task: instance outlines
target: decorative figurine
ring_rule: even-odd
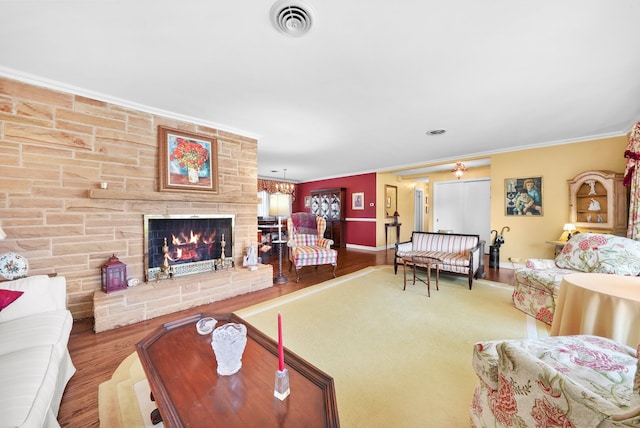
[[[588,180],[584,182],[590,186],[590,190],[588,194],[589,195],[597,195],[595,188],[596,181],[594,180]]]
[[[598,211],[602,208],[601,207],[598,201],[593,198],[591,198],[591,201],[588,208],[589,211]]]
[[[251,270],[255,270],[251,268],[255,268],[258,263],[258,259],[256,249],[256,245],[252,244],[248,247],[247,254],[243,259],[243,266],[250,268],[248,269]]]

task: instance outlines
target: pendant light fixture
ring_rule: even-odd
[[[454,168],[451,172],[459,179],[463,176],[464,172],[467,171],[467,167],[461,162],[457,162]]]

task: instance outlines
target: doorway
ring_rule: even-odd
[[[414,191],[414,222],[413,231],[424,231],[424,226],[425,202],[424,193],[423,189],[416,188]]]

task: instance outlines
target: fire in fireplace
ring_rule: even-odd
[[[233,215],[213,215],[144,215],[144,251],[146,280],[150,281],[229,268],[233,266],[233,232],[235,219]]]

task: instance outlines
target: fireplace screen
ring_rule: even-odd
[[[146,281],[150,281],[229,268],[233,267],[233,239],[234,215],[200,215],[196,216],[186,215],[144,215],[144,245]]]

